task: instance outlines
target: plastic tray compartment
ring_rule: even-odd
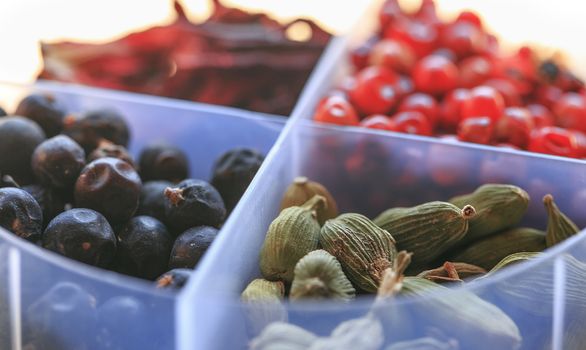
[[[581,227],[586,226],[586,216],[582,208],[586,194],[586,163],[473,145],[453,144],[434,139],[317,125],[301,120],[284,138],[279,148],[259,173],[234,214],[225,225],[223,235],[211,250],[178,306],[179,342],[183,349],[243,349],[263,325],[250,321],[249,307],[239,303],[239,295],[248,282],[260,275],[258,268],[259,251],[270,223],[277,216],[282,193],[296,176],[306,176],[325,185],[337,200],[341,212],[357,212],[372,217],[390,207],[414,205],[433,200],[446,200],[455,195],[466,193],[485,183],[506,183],[515,184],[527,190],[531,197],[531,205],[521,225],[545,229],[546,215],[541,198],[547,193],[553,194],[560,208]],[[512,267],[491,278],[451,290],[433,293],[423,298],[400,297],[376,307],[383,313],[384,344],[403,339],[409,334],[413,337],[441,333],[445,338],[458,343],[461,349],[534,349],[552,345],[553,349],[571,348],[568,342],[573,340],[567,332],[574,328],[573,339],[578,345],[583,332],[575,331],[586,310],[584,301],[586,248],[586,233],[582,233],[547,251],[539,259]],[[364,315],[372,308],[373,298],[365,297],[349,303],[291,303],[286,306],[289,321],[321,336],[327,335],[341,322]],[[479,297],[501,310],[481,314],[483,319],[495,319],[500,333],[493,333],[470,322],[462,313],[475,313],[474,305],[465,301]],[[264,315],[276,315],[273,320],[283,319],[283,311],[276,308],[268,311],[264,309]],[[503,331],[502,313],[516,324]],[[441,305],[447,302],[462,312],[446,313]],[[398,328],[392,317],[397,317],[402,328]],[[376,337],[374,333],[363,337]]]
[[[40,349],[91,349],[100,348],[123,349],[173,349],[175,341],[174,327],[176,294],[155,290],[151,283],[81,264],[35,246],[16,237],[0,228],[0,349],[20,349],[22,345],[33,343]],[[266,155],[281,132],[284,124],[281,118],[232,109],[117,92],[52,83],[44,83],[33,86],[0,84],[0,104],[10,111],[21,98],[32,92],[48,92],[67,105],[70,112],[80,112],[99,107],[117,108],[127,118],[132,134],[129,148],[134,157],[149,142],[164,141],[177,145],[188,154],[191,167],[191,177],[209,180],[214,160],[227,150],[238,147],[254,148]]]

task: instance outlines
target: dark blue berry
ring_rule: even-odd
[[[197,264],[205,253],[219,232],[216,228],[208,226],[200,226],[198,227],[194,227],[187,230],[177,237],[174,243],[169,261],[169,268],[188,268],[192,269],[196,267]]]
[[[0,188],[0,226],[12,232],[19,237],[32,241],[36,241],[41,237],[42,231],[43,216],[41,208],[34,198],[28,193],[21,189],[12,187]]]
[[[19,104],[14,115],[22,116],[32,120],[38,124],[44,131],[47,137],[51,137],[60,133],[63,128],[63,121],[66,114],[66,108],[50,94],[33,94],[24,98]]]

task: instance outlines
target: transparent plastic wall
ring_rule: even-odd
[[[545,230],[547,217],[542,201],[544,194],[551,193],[561,209],[581,227],[586,226],[586,215],[582,209],[586,192],[586,166],[583,162],[470,145],[454,144],[428,138],[316,125],[302,121],[289,131],[255,180],[232,217],[225,226],[223,236],[211,250],[178,306],[178,332],[181,349],[245,349],[269,321],[288,321],[322,337],[328,336],[341,322],[371,314],[382,326],[380,347],[402,340],[438,333],[448,343],[458,343],[461,349],[511,349],[562,348],[560,342],[571,338],[562,334],[577,328],[577,324],[585,319],[586,305],[583,291],[586,286],[585,239],[583,233],[547,251],[535,261],[518,265],[497,274],[451,290],[432,290],[419,297],[400,296],[387,302],[373,305],[373,298],[363,296],[349,303],[292,303],[283,308],[262,305],[260,310],[239,303],[240,292],[253,279],[259,277],[259,251],[270,223],[278,214],[282,193],[296,176],[306,176],[325,185],[337,200],[341,212],[357,212],[372,218],[384,210],[396,206],[410,206],[433,200],[446,200],[455,195],[466,193],[485,183],[515,184],[525,189],[531,197],[529,209],[521,225]],[[253,315],[264,314],[261,321]],[[400,317],[399,327],[394,317]]]
[[[24,241],[0,228],[0,349],[21,348],[50,349],[175,349],[175,306],[177,294],[167,291],[155,290],[153,283],[94,268],[65,258]],[[280,134],[285,122],[282,117],[263,115],[227,108],[176,101],[168,99],[51,83],[41,83],[34,86],[0,84],[0,104],[10,112],[21,98],[32,92],[48,92],[64,103],[70,112],[79,113],[95,108],[109,107],[119,111],[127,118],[131,131],[130,152],[136,157],[145,144],[162,141],[176,145],[188,154],[191,177],[210,181],[213,163],[227,150],[239,147],[252,148],[266,155]]]

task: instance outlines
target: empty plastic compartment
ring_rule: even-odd
[[[171,349],[175,347],[175,306],[178,294],[155,289],[152,283],[82,264],[30,244],[0,228],[0,348],[4,349],[30,346],[48,349],[92,349],[101,348],[124,349]],[[52,83],[41,83],[31,86],[0,84],[0,105],[12,112],[20,99],[32,92],[48,92],[63,102],[73,114],[100,107],[115,108],[126,117],[132,133],[129,149],[134,157],[147,143],[163,141],[176,145],[187,153],[190,163],[190,176],[210,181],[213,162],[222,154],[230,149],[243,147],[255,149],[266,155],[279,135],[284,124],[281,118],[228,108],[69,85]]]
[[[286,320],[320,336],[326,336],[343,321],[365,316],[371,309],[380,326],[367,327],[373,332],[361,337],[380,340],[380,348],[400,340],[432,335],[448,344],[456,344],[465,349],[533,349],[545,345],[554,349],[573,348],[563,342],[580,341],[581,331],[574,331],[586,313],[582,290],[586,287],[583,276],[586,271],[584,248],[586,244],[583,232],[545,252],[540,258],[510,268],[491,277],[448,290],[433,291],[423,297],[400,297],[374,305],[373,297],[362,297],[347,303],[288,302],[285,309],[260,307],[265,321],[250,317],[255,308],[239,303],[240,294],[249,281],[259,276],[259,251],[269,225],[278,214],[282,194],[296,176],[306,176],[325,185],[337,200],[341,212],[358,212],[372,218],[384,210],[396,206],[410,206],[433,200],[446,200],[455,195],[466,193],[485,183],[505,183],[518,185],[526,190],[532,199],[521,225],[545,230],[547,216],[541,198],[551,192],[560,208],[581,227],[586,226],[586,217],[582,209],[586,191],[586,178],[582,175],[586,168],[583,162],[465,144],[453,144],[434,139],[317,125],[302,121],[284,137],[274,156],[266,162],[233,215],[224,227],[224,233],[212,249],[178,305],[178,338],[181,348],[232,349],[246,348],[262,327],[271,321]],[[496,320],[491,324],[477,324],[471,321]],[[573,338],[566,333],[574,329]]]

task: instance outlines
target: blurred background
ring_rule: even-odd
[[[3,53],[0,57],[0,80],[18,82],[33,81],[41,68],[39,41],[51,42],[69,40],[99,43],[119,38],[130,32],[173,21],[172,0],[166,0],[1,0],[0,5],[0,43]],[[516,45],[526,43],[539,46],[544,50],[564,53],[567,62],[583,79],[586,75],[586,47],[582,42],[581,35],[586,32],[586,22],[584,18],[586,3],[574,0],[475,0],[438,0],[437,3],[443,17],[448,18],[455,12],[464,9],[473,9],[482,15],[489,29],[498,35],[504,43]],[[285,21],[298,17],[314,19],[327,30],[339,34],[348,30],[371,1],[343,0],[222,0],[226,5],[266,12],[278,19]],[[192,21],[202,21],[209,15],[212,2],[208,0],[180,0]],[[418,6],[420,0],[404,0],[400,3],[407,8]]]

